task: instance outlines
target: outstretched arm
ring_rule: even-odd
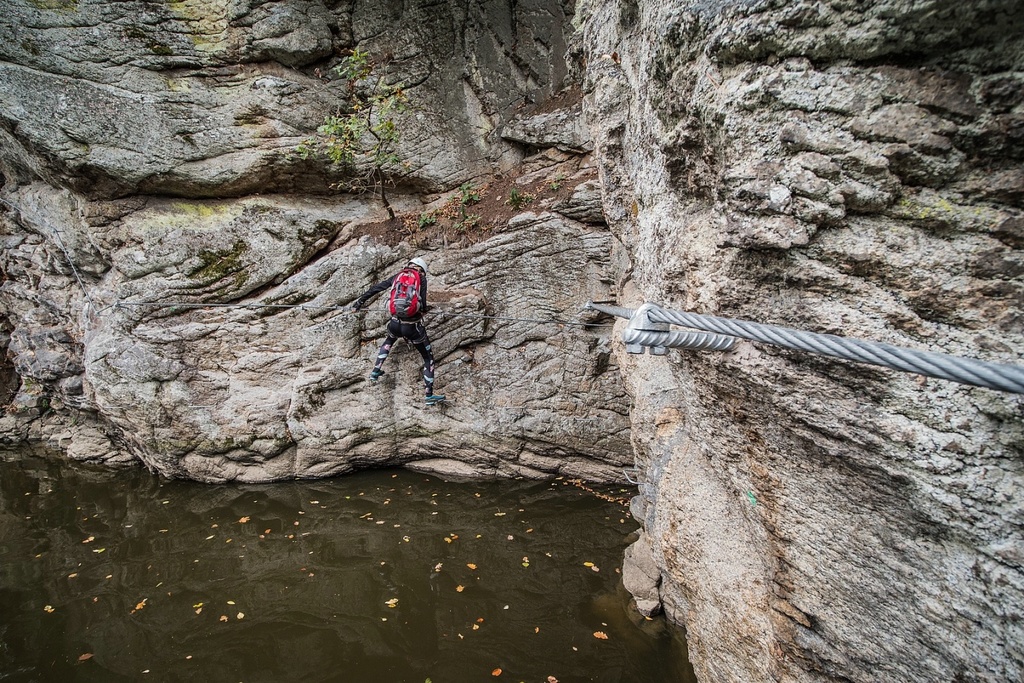
[[[366,305],[369,301],[371,299],[381,292],[389,289],[392,285],[395,276],[375,284],[359,297],[351,304],[353,308],[358,310]]]

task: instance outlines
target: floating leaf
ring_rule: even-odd
[[[397,598],[393,598],[389,600],[384,603],[390,608],[394,608],[397,606],[398,600]]]
[[[95,540],[95,536],[90,536],[81,542],[84,544],[86,544],[91,542]]]
[[[588,561],[583,563],[583,566],[587,567],[591,567],[595,566],[594,563]]]
[[[238,521],[238,523],[242,523],[243,524],[249,522],[250,518],[249,516],[242,516]]]
[[[202,602],[200,602],[193,605],[193,608],[199,608],[203,607],[204,603]]]
[[[138,602],[132,612],[141,610],[145,607],[148,600],[148,598],[145,598]]]
[[[90,659],[93,658],[94,654],[92,653],[84,653],[78,657],[78,661],[82,662]]]
[[[457,585],[455,589],[457,593],[458,592],[463,592],[465,588],[463,585]]]
[[[236,619],[240,620],[244,618],[244,616],[245,616],[243,612],[238,612],[236,616]]]
[[[467,566],[470,570],[476,570],[478,566],[473,563],[467,563],[466,567]]]
[[[234,605],[236,604],[235,601],[231,600],[229,600],[225,602],[229,605]]]
[[[70,574],[69,573],[68,578],[75,578],[78,576],[77,572],[74,572]]]
[[[608,640],[608,635],[602,631],[597,631],[593,633],[593,636],[598,639],[604,640]]]
[[[56,610],[50,605],[45,605],[43,609],[45,612],[50,613],[54,612]]]
[[[96,553],[101,553],[105,552],[106,549],[104,548],[96,548],[98,549],[93,549],[93,552]]]
[[[222,622],[226,622],[228,621],[228,617],[225,615],[223,615],[219,617],[219,621]]]
[[[210,540],[214,538],[216,536],[212,535],[210,535],[203,540]]]
[[[495,668],[491,673],[492,676],[497,677],[501,675],[502,673],[502,669],[500,668]]]

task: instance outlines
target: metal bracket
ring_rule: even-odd
[[[623,334],[624,338],[631,333],[668,333],[671,326],[667,323],[652,322],[648,316],[648,312],[659,308],[656,304],[646,303],[634,311]],[[651,355],[667,355],[667,346],[657,344],[647,345],[634,342],[626,342],[625,347],[628,354],[643,354],[645,349],[648,349]]]
[[[655,313],[657,318],[664,318],[665,311],[657,304],[646,303],[637,309],[631,309],[588,302],[584,309],[598,311],[604,314],[626,319],[630,321],[622,332],[622,340],[628,353],[633,354],[643,354],[645,349],[649,349],[652,355],[666,355],[668,348],[701,351],[728,351],[734,348],[737,341],[735,337],[714,333],[695,331],[671,331],[669,322],[651,321],[651,314]]]

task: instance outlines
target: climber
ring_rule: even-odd
[[[390,278],[374,285],[351,304],[352,310],[358,310],[364,307],[370,299],[390,288],[388,310],[392,317],[387,326],[387,333],[378,353],[375,364],[369,376],[370,382],[375,382],[384,374],[382,367],[396,341],[401,337],[415,347],[423,359],[423,375],[426,391],[426,405],[433,405],[445,401],[445,396],[433,394],[435,364],[428,335],[423,322],[423,314],[429,310],[427,303],[427,263],[418,257],[409,261],[406,267]]]

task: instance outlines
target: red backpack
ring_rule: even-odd
[[[395,276],[389,296],[388,309],[391,315],[406,319],[416,317],[422,310],[421,289],[421,275],[419,270],[415,268],[405,268]]]

